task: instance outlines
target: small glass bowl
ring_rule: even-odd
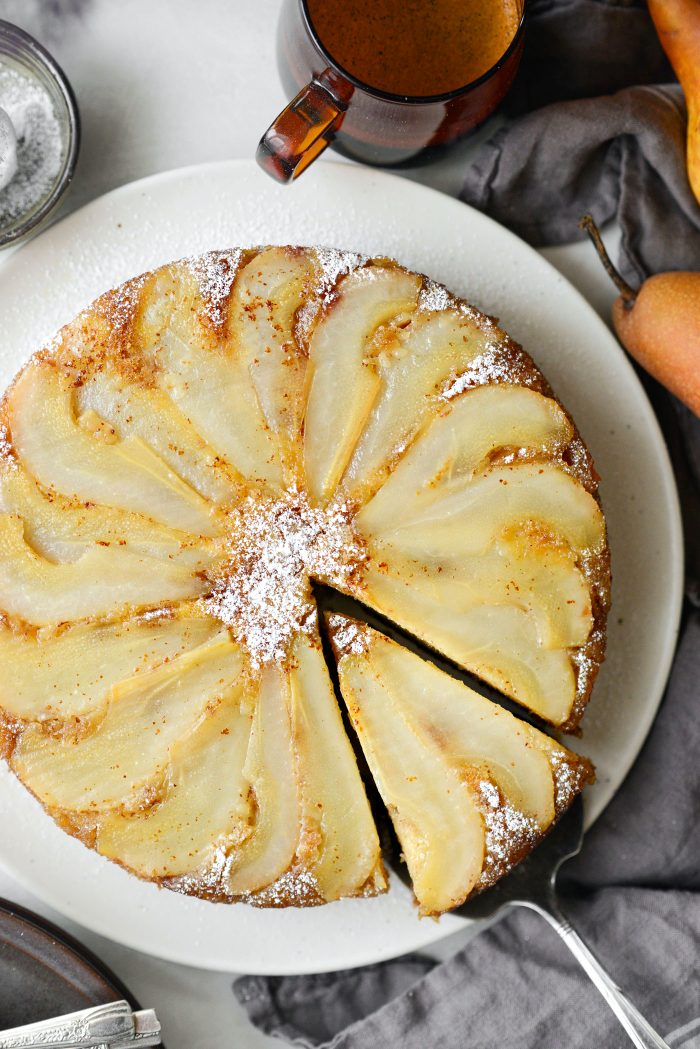
[[[80,144],[80,119],[76,101],[70,84],[62,70],[49,52],[30,35],[15,25],[0,19],[0,62],[4,62],[39,81],[49,94],[62,131],[63,153],[61,165],[51,188],[30,210],[12,220],[5,226],[0,226],[0,249],[19,243],[43,225],[62,197],[73,177]]]

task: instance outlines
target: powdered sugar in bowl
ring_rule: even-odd
[[[72,90],[63,72],[49,53],[31,36],[11,23],[0,20],[0,108],[3,112],[0,165],[5,177],[0,180],[0,248],[16,244],[37,230],[57,205],[72,178],[78,153],[80,135],[78,110]]]

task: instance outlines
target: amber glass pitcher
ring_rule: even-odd
[[[258,144],[257,159],[262,168],[280,183],[294,180],[328,145],[344,155],[369,164],[388,166],[414,165],[429,159],[484,121],[500,103],[513,81],[522,51],[524,0],[332,0],[284,0],[278,30],[278,61],[283,87],[293,99],[276,119]],[[472,21],[456,27],[450,21],[468,9]],[[425,47],[416,38],[420,18],[425,22]],[[416,15],[409,38],[406,11]]]

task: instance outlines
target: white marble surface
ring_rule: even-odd
[[[55,54],[73,83],[82,115],[84,140],[73,187],[60,212],[64,213],[121,184],[158,171],[210,160],[253,156],[258,137],[285,101],[274,64],[274,36],[279,0],[142,0],[0,0],[0,16],[31,31]],[[216,1046],[254,1049],[275,1043],[252,1030],[230,992],[232,977],[165,963],[112,943],[67,922],[0,871],[0,895],[47,916],[77,936],[118,973],[144,1005],[156,1007],[169,1049],[212,1049]],[[607,320],[613,292],[586,243],[547,249],[544,253]],[[403,174],[449,193],[457,193],[472,145],[467,143],[440,163]],[[438,952],[442,958],[461,946],[468,934],[460,934],[442,943]]]

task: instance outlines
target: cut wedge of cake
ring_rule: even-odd
[[[214,252],[161,267],[101,296],[26,364],[0,402],[0,748],[15,773],[63,828],[133,873],[187,894],[264,906],[309,905],[380,892],[387,888],[377,831],[322,653],[313,586],[321,584],[357,599],[559,729],[577,729],[604,653],[610,561],[594,466],[573,422],[531,359],[492,320],[428,279],[391,261],[332,250],[275,246]],[[416,885],[424,912],[438,912],[485,882],[461,865],[434,899]],[[458,834],[451,846],[474,857],[481,826],[473,805],[450,815]],[[539,796],[539,832],[556,810]],[[459,778],[438,753],[440,776]],[[499,799],[517,800],[498,779]],[[537,742],[540,768],[547,744]]]
[[[341,692],[371,774],[394,825],[421,913],[434,916],[460,905],[474,893],[493,884],[528,854],[593,776],[592,764],[481,696],[424,659],[362,623],[334,613],[327,621],[337,663]]]

